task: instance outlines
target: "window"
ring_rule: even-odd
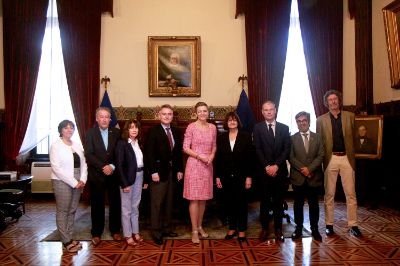
[[[316,124],[316,117],[314,107],[310,90],[305,59],[299,19],[297,0],[293,0],[292,2],[290,18],[290,23],[287,52],[282,89],[277,120],[289,126],[289,131],[293,134],[298,131],[295,119],[296,114],[301,111],[305,111],[310,113],[311,121],[310,130],[315,132]]]
[[[46,28],[42,46],[42,52],[37,83],[35,93],[32,109],[26,134],[20,150],[20,154],[24,154],[36,147],[36,153],[44,155],[48,154],[51,143],[59,137],[58,130],[58,125],[62,120],[67,119],[73,121],[76,125],[73,113],[69,94],[64,65],[61,44],[60,31],[59,29],[56,0],[50,0],[47,15]],[[81,144],[79,134],[76,128],[73,140]]]

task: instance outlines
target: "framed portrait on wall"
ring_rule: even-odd
[[[152,97],[200,97],[201,93],[201,51],[200,36],[148,36],[148,64],[149,96]]]
[[[400,44],[399,40],[400,34],[399,30],[400,28],[400,0],[395,0],[388,5],[383,8],[383,15],[385,31],[388,56],[391,82],[391,87],[395,89],[400,89]]]
[[[383,122],[383,116],[356,116],[355,121],[355,130],[354,142],[355,154],[356,158],[373,159],[381,159],[382,142]]]

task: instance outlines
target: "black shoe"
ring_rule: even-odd
[[[326,225],[326,227],[325,231],[327,236],[333,236],[335,234],[333,229],[333,225]]]
[[[179,235],[175,232],[171,231],[167,232],[162,233],[162,236],[165,237],[176,237]]]
[[[322,237],[319,232],[318,229],[314,229],[311,234],[314,240],[317,241],[321,242],[322,241]]]
[[[234,238],[237,234],[237,230],[236,232],[235,230],[233,234],[229,234],[227,233],[225,237],[225,240],[230,240]]]
[[[239,235],[238,240],[241,242],[247,241],[245,240],[247,239],[246,236],[240,237]]]
[[[302,237],[302,228],[298,227],[296,227],[296,228],[291,237],[292,237],[293,241],[294,240],[298,239]]]
[[[158,245],[162,245],[163,243],[163,238],[161,237],[153,236],[152,238],[154,243]]]
[[[349,231],[351,235],[352,235],[358,238],[362,237],[362,234],[357,226],[352,226],[354,227],[351,227]]]
[[[275,238],[277,241],[284,242],[284,237],[281,230],[276,230],[275,233]]]

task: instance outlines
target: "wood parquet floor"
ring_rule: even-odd
[[[297,241],[286,239],[284,243],[277,243],[273,240],[261,243],[258,239],[249,239],[245,242],[241,243],[235,239],[229,241],[210,239],[201,241],[200,245],[193,245],[190,240],[168,240],[161,246],[157,246],[151,240],[146,240],[137,247],[128,247],[124,242],[104,241],[98,247],[94,247],[89,241],[84,241],[82,250],[77,254],[63,253],[61,242],[41,242],[41,240],[56,228],[53,199],[27,202],[27,213],[16,223],[10,225],[0,234],[0,265],[364,265],[400,265],[400,212],[387,208],[381,208],[377,210],[369,210],[360,206],[358,211],[359,221],[359,226],[363,234],[361,239],[350,236],[347,230],[346,213],[346,207],[344,203],[337,203],[335,211],[335,228],[336,235],[328,238],[324,233],[323,218],[320,222],[320,230],[324,242],[318,243],[308,237]],[[292,213],[292,202],[289,202],[289,213]],[[324,215],[321,201],[321,219]]]

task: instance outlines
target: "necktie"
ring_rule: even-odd
[[[171,150],[173,149],[173,145],[172,136],[170,130],[170,128],[166,128],[167,134],[167,135],[169,142]]]
[[[303,135],[304,139],[304,145],[306,152],[307,153],[308,153],[309,147],[309,141],[307,136],[309,135],[306,133],[301,134]]]
[[[269,134],[272,138],[273,141],[275,137],[274,134],[272,127],[272,126],[271,122],[269,125],[268,123],[268,132]]]

